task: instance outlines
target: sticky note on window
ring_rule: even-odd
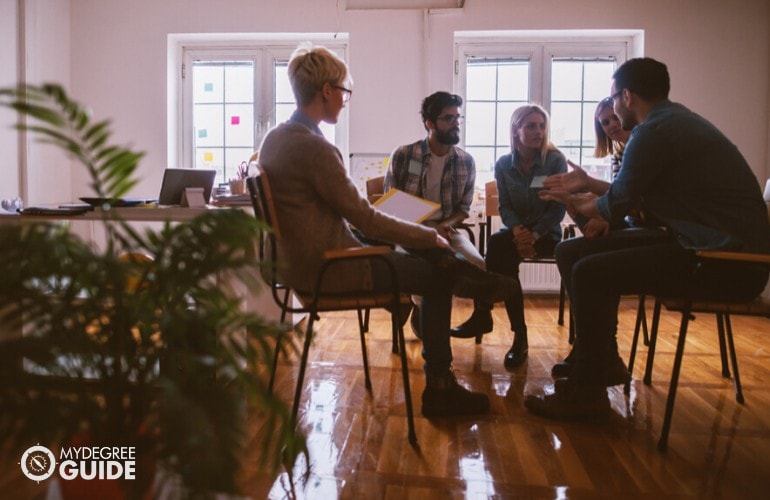
[[[214,84],[210,82],[206,82],[208,83],[204,83],[204,92],[213,92],[214,86]]]
[[[208,151],[206,152],[204,152],[203,157],[204,162],[212,162],[213,160],[213,153]]]
[[[234,116],[231,116],[231,125],[239,125],[240,121],[240,117],[236,115],[232,115]]]
[[[198,138],[206,138],[207,136],[207,129],[202,129],[198,130]]]

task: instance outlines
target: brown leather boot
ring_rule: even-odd
[[[426,417],[436,417],[479,414],[489,412],[489,399],[486,394],[469,391],[458,383],[453,373],[450,369],[446,374],[439,376],[426,374],[426,387],[422,395],[422,414]]]

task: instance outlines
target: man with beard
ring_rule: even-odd
[[[618,354],[613,339],[617,324],[617,313],[621,294],[647,294],[659,296],[681,296],[691,289],[694,298],[748,300],[762,293],[768,278],[768,270],[747,264],[702,264],[696,284],[691,282],[696,250],[722,250],[770,253],[770,234],[765,206],[757,179],[736,146],[711,123],[683,106],[668,99],[670,80],[666,65],[649,57],[628,60],[614,72],[611,90],[615,112],[625,130],[633,130],[625,150],[619,174],[605,194],[595,199],[581,194],[584,181],[578,171],[558,175],[543,184],[549,188],[540,191],[540,198],[564,202],[573,210],[588,217],[601,217],[611,223],[620,221],[632,208],[641,207],[652,227],[641,233],[613,233],[592,243],[582,238],[566,240],[556,247],[556,258],[564,279],[566,272],[576,330],[575,359],[561,368],[552,395],[528,395],[524,403],[530,411],[549,418],[582,419],[606,416],[611,408],[605,386],[611,384],[610,371]],[[574,257],[574,262],[565,262],[565,256]]]
[[[465,234],[457,231],[456,226],[468,217],[474,193],[476,172],[473,157],[457,146],[460,139],[459,128],[464,119],[460,111],[463,102],[462,97],[439,90],[422,101],[421,114],[423,125],[428,134],[426,138],[411,144],[399,147],[391,155],[387,174],[384,181],[384,191],[394,188],[439,204],[441,208],[423,224],[435,228],[440,235],[448,240],[455,253],[481,269],[485,269],[485,262],[473,244]],[[419,306],[414,308],[411,324],[416,336],[421,337]]]

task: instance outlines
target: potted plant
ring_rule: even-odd
[[[23,335],[0,339],[0,444],[20,451],[37,442],[50,447],[130,447],[136,451],[135,480],[116,481],[124,497],[141,497],[157,476],[176,478],[186,492],[236,492],[240,458],[245,444],[245,404],[256,405],[265,415],[261,465],[274,468],[285,464],[289,472],[298,456],[307,452],[303,436],[294,429],[287,406],[267,390],[256,364],[271,364],[274,341],[284,331],[241,308],[229,284],[241,283],[253,289],[259,281],[252,250],[262,228],[254,218],[240,210],[210,210],[189,223],[166,224],[159,230],[137,231],[106,205],[101,211],[107,239],[102,249],[80,239],[63,224],[47,222],[0,223],[0,322]],[[24,86],[0,90],[0,103],[21,113],[20,127],[69,152],[87,170],[95,196],[114,199],[126,194],[136,183],[134,172],[143,154],[109,144],[109,121],[92,122],[88,112],[56,85]]]

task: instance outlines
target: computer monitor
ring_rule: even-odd
[[[182,200],[182,196],[186,188],[203,188],[204,192],[204,200],[208,203],[210,199],[212,190],[216,175],[216,170],[205,169],[167,168],[164,173],[158,201],[158,205],[180,205]]]

